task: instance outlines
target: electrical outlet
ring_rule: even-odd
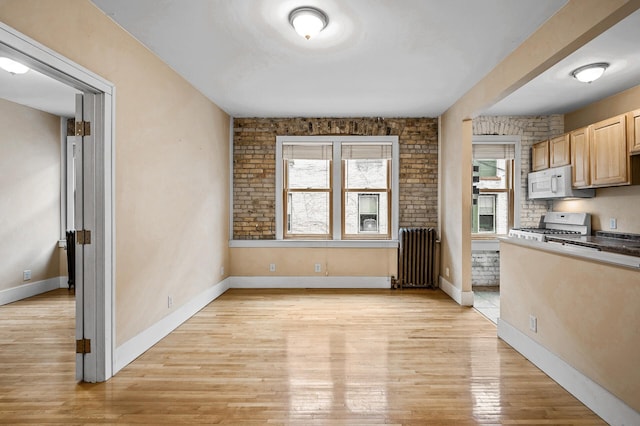
[[[537,333],[537,317],[533,315],[529,315],[529,327],[532,332]]]
[[[445,270],[445,274],[447,278],[448,278],[450,274],[449,267],[446,267]]]
[[[173,300],[172,296],[168,296],[167,303],[168,308],[171,308],[173,304]]]
[[[609,221],[610,221],[609,226],[610,229],[616,229],[617,227],[617,219],[615,218],[610,218]]]
[[[26,281],[31,280],[32,273],[31,270],[24,270],[23,273],[23,280]]]
[[[315,272],[318,273],[322,272],[322,267],[320,263],[316,263],[314,269]]]
[[[223,276],[224,276],[224,266],[220,267],[220,275]]]
[[[275,272],[276,270],[276,265],[275,263],[271,263],[269,266],[269,271],[271,272]]]

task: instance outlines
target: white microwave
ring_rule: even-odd
[[[528,173],[528,199],[551,199],[574,198],[590,198],[595,196],[595,189],[572,189],[572,172],[571,165],[554,168]]]

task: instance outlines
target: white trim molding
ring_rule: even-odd
[[[281,192],[283,188],[284,175],[282,158],[283,152],[283,144],[290,143],[330,143],[333,148],[333,171],[332,180],[335,187],[333,191],[333,211],[329,214],[333,216],[332,227],[333,240],[341,242],[342,228],[342,191],[336,189],[341,187],[342,178],[341,155],[341,144],[373,144],[378,143],[391,144],[392,149],[391,160],[391,221],[389,225],[391,230],[391,240],[398,240],[399,216],[399,168],[400,160],[398,136],[360,136],[338,135],[323,135],[321,136],[276,136],[276,169],[275,184],[276,236],[276,240],[284,241],[284,226],[282,219],[284,215],[284,207]]]
[[[443,277],[439,276],[439,287],[448,295],[461,306],[473,306],[474,300],[474,296],[472,291],[464,292],[462,291]]]
[[[115,349],[114,366],[113,374],[115,374],[165,337],[203,308],[223,294],[230,288],[230,277],[213,286],[185,304],[179,307],[173,312]]]
[[[319,289],[324,289],[328,288],[335,289],[391,289],[391,284],[390,277],[335,276],[325,277],[316,277],[310,276],[306,277],[292,276],[254,276],[250,277],[244,276],[231,277],[231,288],[254,289],[302,289],[306,288]]]
[[[0,306],[11,303],[34,296],[57,289],[67,287],[67,277],[55,277],[47,279],[28,283],[0,291]]]
[[[583,374],[539,343],[532,339],[504,320],[498,319],[498,336],[535,365],[609,424],[623,426],[640,425],[640,414],[606,389]]]

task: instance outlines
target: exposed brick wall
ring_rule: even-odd
[[[275,239],[275,154],[276,136],[352,135],[365,136],[394,135],[399,136],[400,156],[400,180],[399,184],[400,226],[437,226],[438,144],[437,119],[429,118],[235,118],[234,122],[233,187],[233,239]]]
[[[563,115],[552,115],[548,116],[481,116],[473,120],[473,135],[521,135],[521,177],[520,226],[525,227],[537,226],[541,216],[551,208],[551,202],[542,200],[527,200],[528,174],[531,169],[531,146],[535,143],[564,133],[564,120]]]
[[[564,133],[564,115],[553,115],[549,116],[481,116],[473,120],[473,135],[521,135],[521,176],[520,227],[532,227],[537,226],[542,215],[546,213],[552,206],[551,201],[537,200],[527,200],[527,193],[528,183],[527,176],[531,169],[531,146],[535,143]],[[499,252],[481,251],[472,253],[472,285],[499,285]]]
[[[499,252],[491,251],[484,251],[480,252],[472,252],[472,286],[492,286],[499,285],[500,279],[500,257]]]

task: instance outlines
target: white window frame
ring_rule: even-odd
[[[514,145],[514,156],[513,179],[514,184],[513,193],[514,212],[513,223],[514,228],[520,227],[521,199],[521,173],[522,169],[521,140],[521,136],[515,135],[473,135],[472,140],[472,144],[487,144],[496,145],[501,144],[510,145]],[[486,250],[495,251],[499,251],[499,239],[472,239],[472,251],[482,251]],[[468,231],[471,235],[471,230]]]
[[[341,148],[342,144],[361,144],[391,143],[392,148],[391,183],[391,239],[378,240],[387,242],[397,240],[398,236],[399,210],[399,147],[398,136],[331,136],[276,136],[276,180],[275,184],[276,216],[276,240],[284,240],[283,201],[282,197],[283,185],[283,173],[282,148],[283,144],[306,143],[324,143],[331,142],[333,146],[333,161],[332,180],[334,185],[342,183],[342,167]],[[334,188],[332,195],[333,208],[332,215],[332,229],[333,241],[355,241],[352,239],[342,240],[342,191]]]

